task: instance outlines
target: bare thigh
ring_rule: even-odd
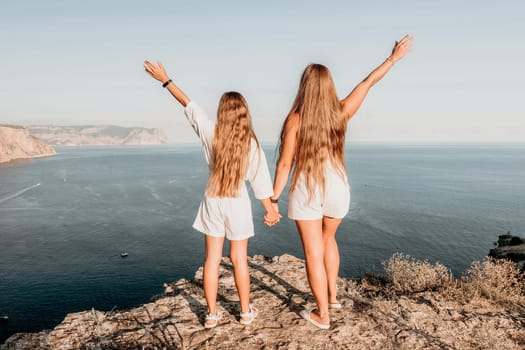
[[[323,237],[324,239],[328,238],[335,237],[337,229],[342,221],[342,218],[335,218],[327,216],[323,216],[322,221],[322,227]]]

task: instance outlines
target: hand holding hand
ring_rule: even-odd
[[[144,63],[144,67],[145,71],[155,79],[163,83],[169,80],[169,76],[168,76],[164,67],[160,61],[158,61],[156,65],[147,60]]]
[[[271,210],[266,212],[264,218],[264,223],[269,226],[272,226],[276,224],[280,221],[281,215],[279,214],[277,204],[274,204],[270,207],[272,208]]]
[[[393,62],[394,63],[404,57],[407,53],[411,51],[412,40],[414,39],[413,37],[407,34],[400,41],[395,43],[391,56],[387,59]]]

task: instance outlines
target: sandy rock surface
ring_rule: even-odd
[[[462,304],[449,300],[435,291],[385,297],[377,290],[377,286],[345,279],[339,281],[340,299],[344,309],[330,311],[331,327],[328,331],[315,328],[300,317],[298,312],[314,303],[305,277],[303,261],[288,254],[273,258],[258,256],[249,259],[252,279],[252,301],[261,314],[250,326],[243,326],[238,321],[239,305],[229,259],[223,258],[220,275],[219,308],[223,315],[217,328],[208,330],[203,328],[206,306],[202,290],[202,268],[197,271],[194,279],[185,279],[165,285],[165,293],[153,298],[152,302],[128,311],[103,312],[93,310],[68,315],[53,331],[32,334],[13,335],[0,349],[252,349],[506,349],[525,349],[525,305],[499,305],[484,299]]]

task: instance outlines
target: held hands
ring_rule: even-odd
[[[272,226],[278,223],[279,222],[281,217],[282,217],[279,213],[277,204],[271,204],[271,209],[266,211],[264,218],[264,223],[268,226]]]
[[[411,48],[413,37],[407,34],[400,41],[396,41],[395,45],[389,58],[387,59],[394,63],[396,62],[405,56],[408,52],[411,52]]]
[[[147,60],[144,63],[144,68],[147,73],[155,79],[163,83],[169,80],[169,78],[164,67],[160,61],[157,61],[157,65],[154,64]]]

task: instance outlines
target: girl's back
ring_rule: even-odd
[[[238,198],[247,195],[245,184],[245,180],[249,181],[257,199],[270,197],[273,193],[273,189],[265,155],[259,144],[251,126],[249,132],[244,132],[249,138],[240,142],[236,138],[240,134],[232,126],[229,130],[219,123],[224,122],[221,118],[219,113],[217,124],[209,118],[204,110],[195,102],[191,100],[185,108],[185,115],[202,142],[207,163],[211,174],[207,184],[206,197],[211,198]],[[230,135],[236,131],[238,135]]]

